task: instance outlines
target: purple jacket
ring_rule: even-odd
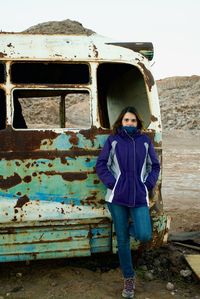
[[[106,201],[130,207],[149,206],[148,190],[153,189],[157,181],[159,175],[160,167],[158,159],[152,143],[149,137],[138,130],[132,137],[123,129],[121,127],[116,135],[110,135],[107,139],[103,148],[97,160],[96,167],[96,172],[101,180],[108,189],[105,199]]]

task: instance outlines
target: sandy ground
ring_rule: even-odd
[[[200,230],[200,156],[200,132],[195,134],[190,131],[174,131],[163,134],[163,171],[162,194],[165,210],[172,218],[171,227],[171,231],[183,231]]]
[[[103,255],[101,256],[78,259],[58,260],[36,261],[29,264],[21,263],[8,263],[0,264],[0,298],[31,299],[67,298],[68,299],[108,299],[121,298],[122,280],[122,276],[118,264],[118,259],[116,255]],[[171,231],[183,231],[200,230],[199,215],[200,217],[200,177],[199,173],[200,167],[200,133],[195,135],[188,132],[169,132],[163,134],[163,183],[162,194],[166,213],[172,217],[171,227]],[[137,288],[135,298],[142,299],[156,299],[187,298],[196,299],[200,298],[200,285],[194,276],[189,280],[184,281],[174,276],[163,279],[162,271],[159,279],[155,272],[153,281],[146,280],[139,267],[136,267],[137,277]],[[181,257],[180,256],[188,250],[180,249],[175,251],[174,260]],[[174,283],[175,289],[171,291],[166,290],[166,283],[169,281]],[[169,253],[169,248],[163,248],[165,256]],[[183,261],[183,269],[185,269],[185,264]]]

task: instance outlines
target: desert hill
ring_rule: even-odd
[[[188,77],[185,76],[181,77],[174,77],[166,78],[161,80],[157,80],[157,84],[160,101],[163,126],[164,129],[181,129],[200,130],[200,76],[192,76]]]
[[[32,26],[24,31],[23,30],[24,33],[39,34],[79,34],[90,35],[96,32],[89,29],[85,28],[84,28],[82,24],[76,21],[71,21],[73,20],[65,19],[67,20],[59,21],[51,21],[42,23]]]

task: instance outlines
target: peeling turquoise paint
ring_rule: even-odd
[[[158,143],[162,142],[162,136],[161,132],[155,132],[154,139],[155,143],[160,144]]]
[[[167,222],[167,217],[164,213],[163,215],[155,216],[152,217],[153,225],[154,230],[158,233],[159,233],[165,230]]]
[[[120,63],[120,71],[125,66],[134,68],[135,78],[137,82],[133,82],[136,102],[141,107],[139,92],[144,95],[144,104],[153,108],[152,115],[159,115],[159,106],[153,78],[150,71],[148,61],[144,58],[142,64],[138,62],[139,54],[129,49],[108,45],[101,39],[95,36],[91,46],[91,37],[75,36],[32,36],[32,46],[24,34],[1,34],[0,53],[5,53],[0,59],[6,71],[2,76],[4,80],[3,94],[2,99],[7,104],[6,127],[0,130],[1,141],[0,146],[0,235],[0,262],[81,256],[87,256],[97,252],[116,251],[116,240],[112,243],[113,231],[110,215],[104,202],[106,188],[100,181],[95,172],[96,159],[107,138],[109,130],[100,128],[99,117],[107,112],[104,103],[109,106],[109,91],[113,83],[108,82],[108,86],[99,86],[102,82],[98,68],[105,64]],[[80,130],[60,129],[51,130],[23,129],[13,129],[12,116],[18,115],[12,110],[16,106],[11,104],[13,100],[13,88],[26,90],[28,102],[29,89],[35,90],[38,95],[42,94],[41,90],[48,90],[49,96],[57,90],[75,91],[84,90],[90,94],[91,105],[90,118],[93,125],[90,129]],[[12,79],[13,72],[11,66],[15,63],[37,63],[43,61],[58,64],[56,56],[57,51],[62,56],[60,62],[65,63],[79,64],[77,59],[81,57],[81,61],[85,61],[89,68],[88,84],[78,84],[80,77],[76,84],[64,85],[33,85],[33,82],[15,84]],[[165,228],[165,218],[154,218],[156,232],[162,233]],[[158,145],[161,140],[161,134],[157,132],[157,120],[153,126],[152,137]],[[14,42],[16,51],[12,53],[7,45],[10,43],[10,38]],[[99,88],[102,88],[101,102],[98,103]],[[117,101],[113,101],[113,105],[122,105]],[[145,94],[145,84],[149,91]],[[104,96],[108,87],[108,97]],[[134,242],[134,248],[140,245]],[[128,87],[127,100],[130,91]],[[36,48],[40,44],[40,51]],[[73,57],[77,51],[77,58]],[[141,71],[140,76],[135,73]],[[108,52],[108,47],[113,50]],[[149,102],[153,99],[153,105]],[[135,47],[134,43],[130,43]]]
[[[97,148],[102,148],[104,146],[105,142],[108,137],[108,134],[104,135],[96,135],[96,137],[94,146]]]
[[[55,139],[50,147],[50,149],[63,150],[65,150],[71,148],[72,144],[71,146],[70,140],[69,142],[70,137],[69,135],[61,134]]]

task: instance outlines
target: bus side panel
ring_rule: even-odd
[[[0,131],[0,137],[2,141],[0,145],[0,166],[1,170],[0,181],[0,233],[2,237],[0,244],[0,261],[9,261],[90,255],[91,253],[117,251],[114,229],[111,222],[110,215],[105,205],[104,198],[106,190],[96,175],[95,170],[96,159],[108,135],[109,131],[93,128],[89,130],[83,130],[77,133],[73,132],[56,133],[51,131],[15,131],[10,128]],[[160,189],[161,181],[161,176],[150,201],[150,205],[153,224],[153,239],[150,245],[154,247],[161,244],[166,231],[166,217],[162,211],[162,201]],[[159,158],[161,161],[161,151],[154,141]],[[140,246],[134,242],[133,248]],[[149,137],[154,139],[153,135]]]
[[[97,156],[107,136],[106,132],[88,130],[77,133],[72,132],[58,133],[47,131],[15,131],[9,128],[0,132],[1,143],[0,148],[0,166],[1,170],[0,181],[0,233],[2,237],[0,243],[0,261],[11,261],[59,257],[84,256],[97,252],[111,251],[111,221],[108,212],[105,208],[104,201],[105,189],[98,179],[95,173],[95,165]]]

